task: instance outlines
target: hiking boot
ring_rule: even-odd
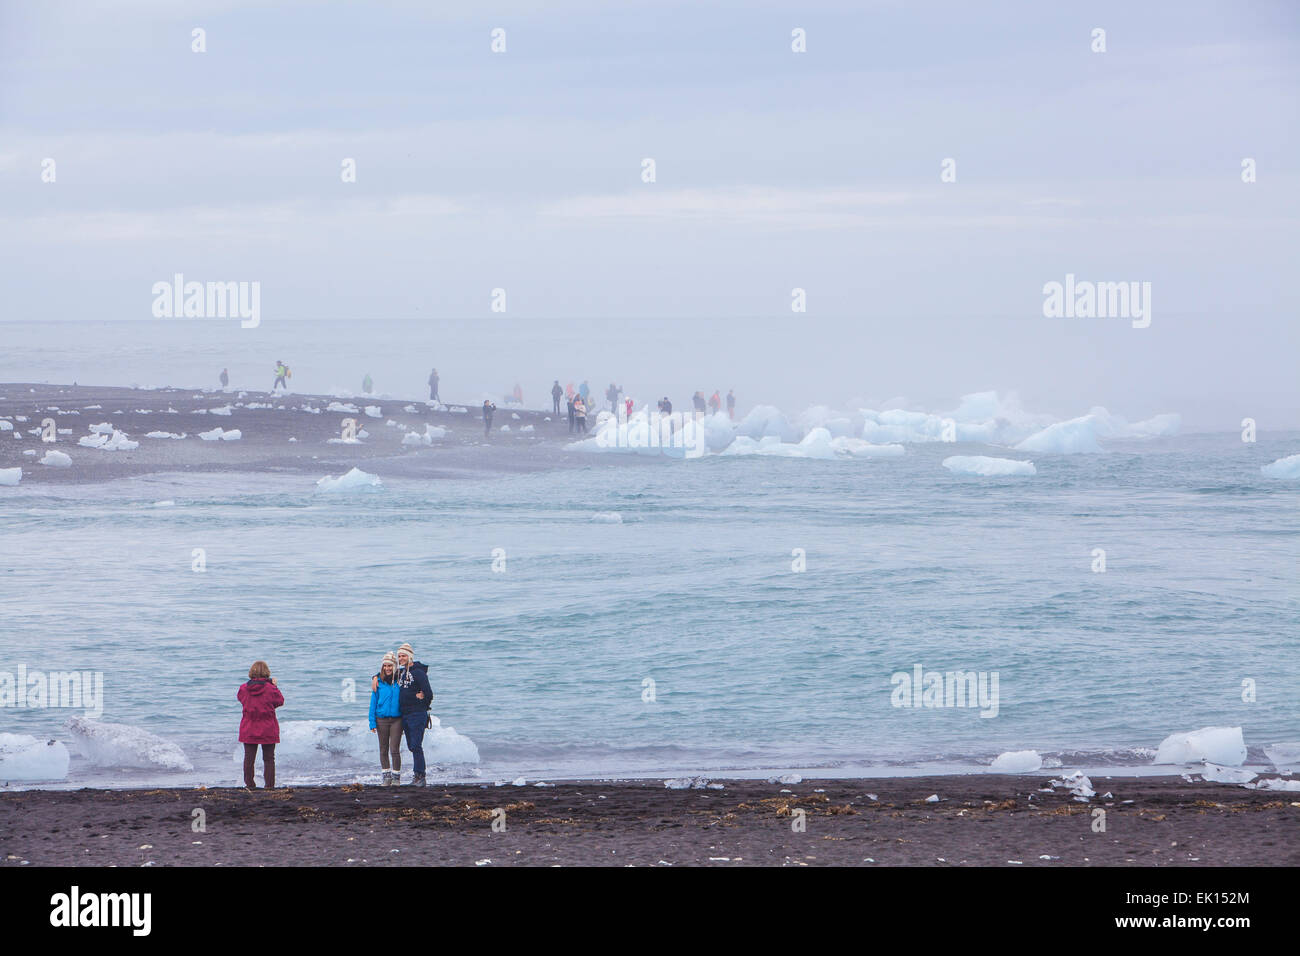
[[[392,775],[390,771],[383,771],[382,774],[381,787],[388,787],[392,786]]]
[[[425,774],[415,774],[411,782],[410,786],[421,787],[426,786]]]

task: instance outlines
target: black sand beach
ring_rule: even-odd
[[[520,866],[582,865],[637,866],[995,866],[1100,867],[1297,866],[1300,862],[1300,801],[1294,793],[1260,791],[1173,778],[1092,777],[1098,795],[1085,805],[1061,789],[1046,793],[1048,776],[965,776],[806,781],[794,785],[728,780],[722,789],[669,790],[662,781],[578,782],[545,787],[474,785],[389,788],[353,786],[248,792],[238,789],[29,791],[0,794],[0,866],[278,865],[345,866],[443,865]],[[1095,831],[1096,809],[1105,809],[1105,832]],[[804,811],[804,832],[793,830],[798,811]],[[504,832],[492,830],[500,810],[504,810]]]
[[[0,431],[0,468],[23,467],[23,485],[96,481],[159,473],[283,472],[319,475],[342,473],[355,466],[381,476],[440,477],[531,471],[595,465],[603,456],[566,453],[563,446],[583,436],[568,433],[567,418],[498,403],[490,437],[485,438],[480,405],[455,404],[433,408],[421,400],[236,391],[210,391],[9,383],[0,385],[0,419],[9,420],[15,431]],[[110,452],[78,445],[93,424],[108,423],[140,444],[136,449]],[[446,428],[447,434],[428,445],[403,446],[406,432],[424,433],[426,424]],[[72,430],[48,444],[28,431],[53,418],[57,430]],[[345,418],[369,433],[356,444],[337,444]],[[40,465],[39,459],[51,448],[71,456],[71,467]],[[197,434],[217,428],[241,431],[239,440],[201,440]],[[155,431],[187,435],[183,440],[145,437]],[[354,406],[358,411],[329,411],[330,403]],[[381,418],[366,416],[366,405],[380,408]],[[230,414],[211,413],[229,406]]]

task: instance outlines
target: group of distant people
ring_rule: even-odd
[[[405,643],[395,652],[389,651],[383,655],[378,673],[372,676],[369,710],[369,728],[378,738],[383,787],[399,785],[402,766],[400,745],[404,736],[413,764],[412,786],[423,787],[426,783],[426,763],[423,747],[424,733],[433,725],[430,711],[433,695],[425,664],[415,660],[411,644]],[[249,668],[249,680],[240,686],[236,696],[243,709],[239,731],[239,742],[244,746],[243,773],[245,788],[255,790],[255,764],[258,747],[262,750],[265,789],[275,788],[275,747],[281,741],[276,710],[286,702],[266,661],[258,660]]]
[[[563,405],[567,412],[568,432],[586,434],[588,430],[587,422],[592,409],[591,390],[588,381],[584,380],[576,388],[571,381],[564,388],[556,378],[551,389],[554,416],[560,417]],[[695,392],[692,401],[695,412],[702,415],[707,410],[715,414],[720,411],[724,403],[730,418],[734,420],[736,400],[733,389],[729,390],[724,400],[717,389],[707,400],[702,390]],[[630,418],[634,407],[633,398],[625,395],[622,386],[611,382],[605,392],[609,410],[615,417]],[[282,386],[288,391],[288,379],[292,377],[292,371],[283,361],[277,360],[274,369],[273,393]],[[428,378],[430,404],[442,404],[439,389],[440,376],[437,369],[433,367]],[[493,415],[497,407],[490,399],[485,399],[482,407],[485,435],[490,434]],[[518,405],[523,403],[522,387],[516,383],[512,392],[505,400]],[[657,410],[664,415],[671,415],[673,405],[666,395],[657,404]],[[363,377],[362,390],[365,394],[372,394],[374,381],[368,371]],[[218,379],[224,389],[229,386],[228,369],[223,368]]]

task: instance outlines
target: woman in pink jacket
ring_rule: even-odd
[[[248,681],[239,688],[237,698],[243,706],[243,714],[240,725],[239,740],[244,746],[244,782],[249,790],[255,789],[254,771],[257,748],[261,744],[263,757],[265,788],[272,789],[275,785],[274,749],[280,738],[275,710],[284,704],[284,698],[271,674],[268,663],[258,660],[250,668]]]

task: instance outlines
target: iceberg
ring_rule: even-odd
[[[1171,734],[1162,741],[1153,760],[1153,764],[1186,764],[1206,762],[1228,767],[1240,767],[1246,759],[1246,750],[1241,727],[1206,727],[1196,731]]]
[[[382,487],[382,481],[378,476],[364,472],[354,466],[350,471],[340,477],[326,476],[318,480],[317,485],[318,491],[332,493],[338,492],[369,491],[376,490]]]
[[[1289,480],[1300,479],[1300,453],[1279,459],[1261,468],[1261,473],[1266,477],[1274,479]]]
[[[988,477],[993,476],[1032,476],[1037,473],[1033,462],[984,456],[952,456],[943,460],[942,466],[956,474],[971,475]]]
[[[139,447],[139,442],[130,440],[126,434],[117,430],[112,430],[110,434],[100,433],[79,438],[78,445],[104,451],[112,451],[133,450]]]
[[[20,482],[22,478],[22,467],[15,467],[13,468],[0,468],[0,486],[17,486]]]
[[[173,771],[190,771],[194,769],[190,760],[179,746],[141,728],[132,725],[109,723],[85,717],[73,717],[68,722],[67,727],[79,752],[95,766],[111,769],[159,769]]]

